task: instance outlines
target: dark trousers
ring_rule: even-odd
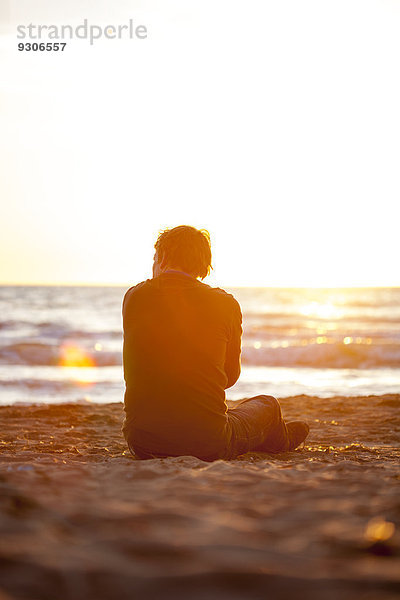
[[[287,429],[278,400],[272,396],[261,395],[252,398],[239,401],[235,407],[228,410],[227,414],[228,420],[228,441],[224,455],[219,458],[233,458],[241,454],[252,451],[271,453],[283,452],[289,448],[289,442]]]
[[[221,451],[211,456],[204,456],[201,451],[194,454],[199,458],[209,461],[220,459],[231,459],[248,452],[253,451],[272,453],[285,452],[289,446],[288,433],[278,400],[272,396],[262,395],[239,401],[235,407],[227,410],[227,424]],[[138,458],[145,459],[171,456],[174,454],[152,454],[151,449],[140,448],[132,441],[128,439],[128,445],[131,452]]]

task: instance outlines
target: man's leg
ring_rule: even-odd
[[[135,458],[143,460],[150,459],[159,458],[159,456],[157,456],[142,450],[135,446],[129,442],[128,441],[128,446],[129,450],[134,457]]]
[[[227,451],[228,459],[250,451],[273,453],[283,452],[289,450],[291,446],[290,434],[283,418],[280,405],[277,399],[271,396],[262,395],[239,402],[237,407],[228,410],[227,414],[228,420],[228,429],[230,436],[230,442]]]

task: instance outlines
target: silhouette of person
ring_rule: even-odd
[[[129,289],[124,297],[123,308],[124,347],[123,354],[125,389],[124,405],[126,416],[123,431],[131,452],[139,458],[191,455],[207,461],[232,458],[250,451],[274,453],[294,450],[308,436],[309,426],[300,421],[285,424],[279,402],[272,396],[261,395],[238,402],[235,408],[227,408],[225,390],[236,382],[240,374],[242,316],[239,304],[232,295],[219,288],[213,288],[199,280],[207,277],[211,268],[211,246],[209,232],[185,225],[162,231],[156,241],[153,268],[153,277]]]

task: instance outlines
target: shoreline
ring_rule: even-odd
[[[275,455],[249,453],[231,461],[204,462],[191,456],[137,461],[129,453],[121,433],[123,414],[122,404],[61,404],[0,407],[0,600],[49,599],[66,600],[152,598],[231,599],[285,598],[300,592],[303,598],[319,599],[324,595],[340,599],[365,598],[393,600],[400,591],[400,410],[400,393],[380,396],[355,397],[337,396],[328,399],[300,396],[280,399],[285,419],[307,419],[312,429],[303,449]]]

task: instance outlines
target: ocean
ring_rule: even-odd
[[[229,290],[241,304],[243,315],[242,374],[238,382],[227,391],[227,398],[233,400],[260,394],[269,394],[281,397],[306,394],[323,398],[334,396],[381,395],[385,393],[400,393],[400,288],[380,288],[316,289],[237,288]],[[123,400],[122,343],[121,305],[126,288],[114,287],[0,286],[0,404],[80,402],[118,402]]]

